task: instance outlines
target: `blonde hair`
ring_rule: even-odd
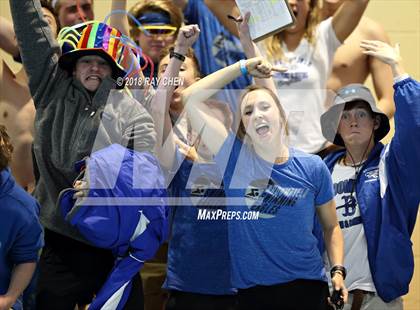
[[[180,28],[184,22],[184,18],[183,13],[179,7],[175,6],[171,0],[140,0],[130,9],[129,13],[133,15],[137,19],[143,14],[147,12],[166,12],[168,15],[169,13],[171,25],[177,28],[174,37],[176,37]],[[130,35],[134,40],[138,37],[140,31],[136,23],[131,19],[129,19],[130,31]]]
[[[306,38],[310,44],[314,45],[316,40],[316,29],[318,25],[321,21],[321,9],[318,0],[310,0],[310,10],[306,22],[305,31],[302,39]],[[263,41],[266,48],[268,58],[271,61],[281,60],[284,55],[283,51],[281,47],[283,40],[283,31],[277,34],[268,38]]]

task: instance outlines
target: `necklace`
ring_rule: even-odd
[[[347,148],[346,153],[343,158],[343,162],[345,166],[349,166],[346,164],[345,158],[346,160],[346,155],[347,153],[350,157],[353,163],[352,165],[349,165],[353,167],[355,171],[355,175],[352,184],[351,195],[352,197],[354,193],[356,188],[356,184],[358,177],[359,173],[365,162],[366,161],[365,156],[369,155],[367,153],[371,140],[372,142],[372,137],[374,132],[373,129],[367,146],[362,156],[362,158],[360,162],[356,164],[352,155],[348,149]]]
[[[341,162],[344,166],[357,168],[361,166],[365,163],[366,159],[361,159],[363,160],[357,163],[347,163],[345,154],[342,158]]]
[[[353,196],[354,192],[355,192],[357,179],[360,171],[362,167],[366,160],[366,159],[359,161],[361,162],[351,164],[347,164],[346,159],[346,157],[345,154],[341,161],[344,166],[354,168],[354,173],[355,171],[354,177],[352,180],[352,184],[351,191],[350,195]],[[351,154],[350,155],[351,157]]]
[[[350,195],[353,196],[354,192],[355,192],[357,180],[361,169],[366,160],[365,158],[367,151],[369,147],[369,143],[365,151],[362,156],[362,158],[360,162],[356,164],[354,161],[353,157],[348,149],[347,152],[349,155],[353,163],[352,165],[347,165],[346,162],[346,155],[344,155],[343,160],[344,165],[347,166],[353,167],[355,171],[354,180],[353,178],[351,193]]]

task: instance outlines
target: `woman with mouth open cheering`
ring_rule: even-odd
[[[228,222],[229,246],[231,260],[232,284],[238,291],[239,309],[323,309],[327,306],[328,288],[322,258],[317,247],[317,241],[312,231],[316,212],[323,226],[324,238],[331,263],[334,289],[341,290],[342,297],[346,300],[347,294],[344,284],[345,269],[343,265],[343,239],[337,222],[332,184],[328,169],[319,157],[306,154],[287,146],[288,133],[284,112],[277,97],[269,86],[249,86],[241,97],[237,114],[239,127],[236,135],[227,129],[211,112],[211,108],[204,101],[240,75],[248,73],[257,78],[269,78],[275,69],[261,57],[241,61],[216,72],[196,82],[183,92],[183,101],[194,131],[201,133],[201,139],[215,156],[215,160],[220,170],[225,172],[223,179],[227,200],[227,209],[238,211],[259,211],[259,221],[232,220]]]

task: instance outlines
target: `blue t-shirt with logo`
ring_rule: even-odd
[[[229,242],[232,271],[232,283],[234,287],[243,289],[258,285],[271,285],[289,282],[297,279],[326,280],[322,257],[317,247],[317,240],[312,233],[316,207],[329,202],[334,196],[330,173],[320,157],[304,153],[294,149],[290,149],[290,157],[284,164],[271,164],[261,158],[247,146],[230,133],[228,138],[215,158],[221,172],[226,169],[224,176],[225,191],[228,201],[228,209],[233,208],[238,211],[259,211],[259,219],[255,221],[248,220],[233,220],[228,222],[229,234]]]
[[[225,195],[222,184],[222,179],[215,164],[197,164],[185,158],[177,150],[175,167],[181,164],[170,184],[169,191],[171,196],[179,198],[179,205],[171,206],[171,230],[167,266],[167,276],[163,288],[202,294],[221,295],[235,294],[235,290],[231,286],[230,277],[227,220],[202,220],[198,219],[199,210],[213,211],[217,210],[225,210]],[[216,207],[211,199],[222,202]]]
[[[200,35],[193,47],[199,62],[202,75],[206,76],[214,72],[237,62],[242,59],[247,59],[238,38],[234,36],[222,25],[205,4],[202,0],[189,0],[184,12],[185,19],[187,24],[197,24],[200,28]],[[251,78],[248,76],[241,76],[225,87],[225,89],[233,89],[237,91],[230,91],[226,90],[220,93],[220,100],[228,102],[233,113],[236,112],[238,90],[243,89],[251,83]]]

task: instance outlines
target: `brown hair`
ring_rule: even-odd
[[[306,21],[306,25],[304,34],[303,38],[306,38],[310,44],[314,45],[316,40],[315,41],[316,28],[321,20],[321,9],[318,0],[310,0],[310,10]],[[283,55],[283,51],[281,47],[284,34],[281,32],[264,40],[264,44],[266,48],[268,58],[272,61],[278,60],[282,59]]]
[[[53,7],[53,0],[41,0],[41,6],[46,8],[50,10],[56,18],[57,21],[58,21],[58,15],[62,5],[62,3],[60,0],[56,1],[55,5]],[[93,9],[94,1],[95,0],[91,0],[92,9]],[[60,30],[60,27],[58,22],[57,23],[58,27],[58,30]],[[79,0],[76,0],[76,4],[77,6],[77,1]]]
[[[62,4],[60,0],[56,1],[55,5],[54,6],[53,8],[53,0],[41,0],[41,4],[43,7],[42,2],[49,2],[50,6],[58,12],[61,7]],[[91,0],[91,4],[93,5],[94,4],[94,0]],[[77,2],[76,3],[77,5]]]
[[[200,77],[201,79],[201,71],[199,62],[195,54],[194,50],[190,47],[190,49],[189,47],[185,56],[186,57],[192,60],[192,63],[193,61],[195,71],[194,74],[195,77]],[[173,44],[166,47],[161,51],[160,55],[159,62],[165,57],[170,54],[170,52],[174,51],[175,45]]]
[[[41,7],[50,11],[53,16],[57,26],[57,34],[58,34],[61,28],[60,25],[57,13],[55,9],[52,6],[50,2],[51,1],[45,0],[40,0],[41,6]]]
[[[354,100],[356,101],[347,102],[344,107],[343,111],[346,111],[351,110],[355,108],[362,108],[367,112],[369,116],[374,122],[378,121],[380,126],[382,119],[380,115],[380,114],[373,112],[371,107],[370,104],[362,100]],[[378,136],[377,131],[380,127],[379,125],[378,128],[374,130],[373,134],[375,143],[380,141],[380,139]],[[337,135],[341,136],[337,130]]]
[[[355,100],[353,101],[347,102],[344,107],[343,111],[350,110],[351,110],[357,107],[362,108],[364,108],[368,113],[371,118],[375,118],[375,114],[370,106],[366,101],[362,100]]]
[[[11,144],[9,135],[7,133],[6,128],[4,125],[0,125],[0,171],[1,171],[6,168],[9,164],[11,160],[12,156],[13,148],[12,144]]]
[[[285,130],[286,136],[289,136],[288,128],[286,120],[286,115],[282,106],[281,105],[280,101],[275,93],[268,88],[258,85],[253,84],[248,86],[242,94],[240,98],[239,103],[238,110],[236,114],[236,122],[239,126],[236,135],[241,141],[245,142],[246,135],[246,129],[242,121],[241,109],[245,96],[254,91],[261,90],[265,91],[272,97],[276,104],[279,110],[281,121],[282,119]]]
[[[140,0],[128,11],[137,19],[143,14],[147,12],[166,12],[168,15],[169,13],[171,25],[177,28],[177,29],[174,35],[176,37],[178,33],[179,29],[182,25],[184,21],[184,17],[182,12],[180,8],[173,4],[172,0]],[[129,21],[130,29],[130,35],[135,41],[139,34],[139,30],[137,25],[130,17]]]

